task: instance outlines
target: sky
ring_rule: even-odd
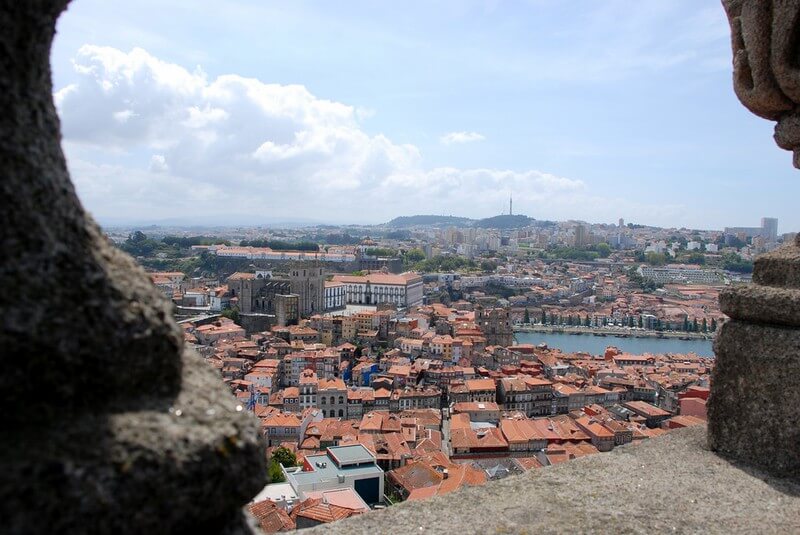
[[[624,1],[608,0],[509,0],[229,1],[74,0],[59,22],[52,55],[55,100],[62,121],[63,143],[72,177],[84,206],[104,225],[174,222],[240,225],[282,222],[379,223],[400,215],[429,214],[487,217],[506,212],[513,191],[514,211],[542,220],[625,221],[669,227],[720,229],[725,226],[757,226],[762,216],[779,217],[779,233],[800,229],[800,178],[791,165],[791,154],[773,144],[773,124],[750,114],[736,99],[732,89],[729,29],[719,0]]]

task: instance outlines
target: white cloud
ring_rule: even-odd
[[[564,202],[584,189],[583,182],[532,170],[523,171],[488,169],[425,168],[417,146],[395,143],[384,135],[369,135],[359,123],[366,114],[360,108],[316,97],[305,86],[270,84],[232,74],[211,79],[199,68],[192,72],[161,60],[138,48],[126,53],[114,48],[83,45],[73,63],[78,80],[56,93],[70,169],[84,204],[99,217],[151,219],[207,216],[210,221],[228,214],[262,218],[295,217],[332,221],[383,221],[404,213],[450,213],[476,216],[497,214],[513,189],[516,207],[528,203],[534,216],[539,207]],[[484,139],[475,132],[454,132],[444,137],[455,143]]]
[[[479,133],[466,131],[459,131],[457,132],[450,132],[440,137],[440,140],[444,145],[459,144],[467,143],[485,140],[485,137]]]
[[[151,158],[150,163],[149,170],[154,173],[163,173],[168,171],[168,166],[166,160],[164,156],[160,154],[154,154]]]

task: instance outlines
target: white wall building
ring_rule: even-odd
[[[390,303],[400,307],[407,307],[419,305],[423,300],[423,280],[421,276],[415,273],[408,272],[398,275],[382,273],[372,273],[365,275],[334,275],[333,282],[343,283],[345,287],[346,299],[348,304],[368,304],[375,305],[383,303]]]
[[[325,310],[332,310],[344,308],[347,302],[346,290],[346,286],[344,283],[335,281],[326,281],[324,287],[324,306]]]

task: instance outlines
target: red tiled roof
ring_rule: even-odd
[[[249,511],[256,519],[261,529],[264,533],[273,533],[281,531],[290,531],[296,528],[295,522],[285,511],[270,500],[266,500],[252,504],[248,506]]]

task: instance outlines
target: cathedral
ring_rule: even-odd
[[[270,314],[281,315],[286,314],[287,303],[297,300],[297,315],[305,317],[322,312],[324,308],[324,291],[325,275],[324,268],[313,266],[301,266],[289,269],[288,275],[274,275],[272,271],[260,270],[253,273],[238,272],[231,275],[227,281],[231,296],[237,298],[239,312],[245,314]]]

